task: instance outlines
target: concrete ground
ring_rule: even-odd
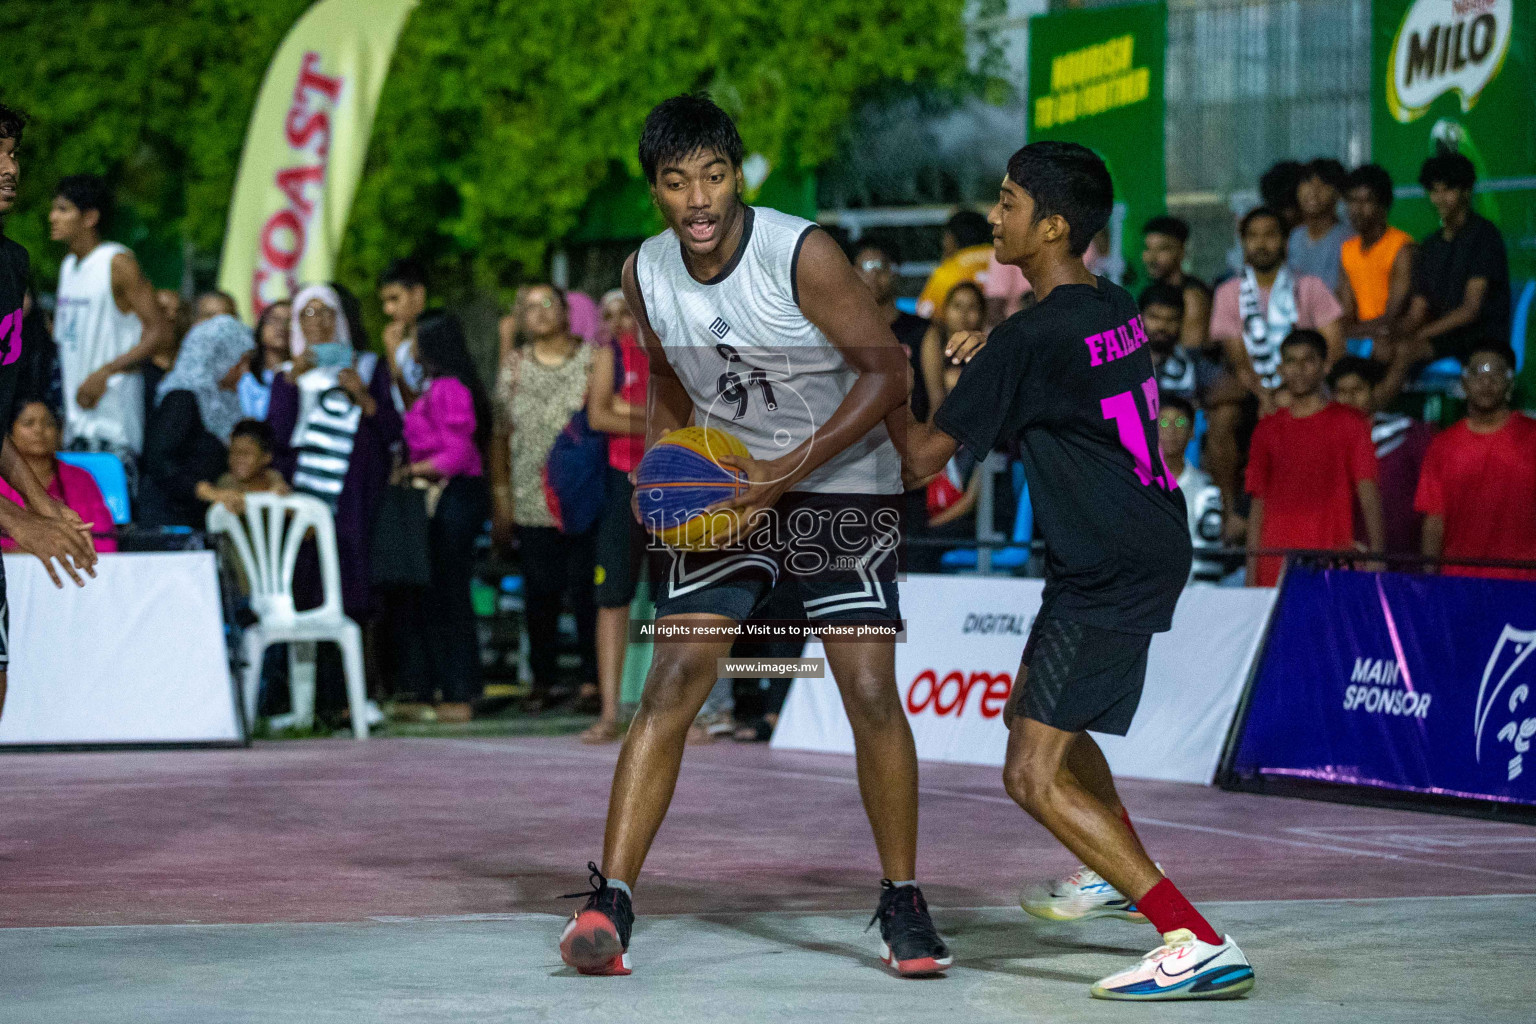
[[[1076,927],[1032,923],[1012,904],[1020,881],[1067,871],[1072,859],[1002,796],[994,769],[925,764],[920,875],[957,960],[947,979],[894,979],[877,965],[878,935],[865,931],[878,877],[848,759],[725,744],[690,751],[672,810],[638,890],[632,978],[582,979],[560,965],[554,937],[570,905],[552,897],[584,888],[584,863],[598,851],[614,750],[585,748],[568,739],[265,743],[247,751],[11,756],[0,765],[0,1021],[13,1022],[638,1021],[1053,1021],[1144,1020],[1292,1022],[1536,1021],[1536,828],[1222,792],[1196,787],[1126,781],[1122,792],[1147,844],[1217,926],[1235,935],[1256,964],[1258,987],[1245,1002],[1148,1007],[1091,1002],[1086,987],[1156,944],[1150,927],[1103,920]]]

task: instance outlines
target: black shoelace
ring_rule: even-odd
[[[589,871],[589,889],[584,891],[561,895],[561,899],[592,897],[610,888],[607,879],[593,861],[587,864]]]

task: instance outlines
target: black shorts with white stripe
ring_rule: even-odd
[[[790,492],[772,509],[767,521],[738,546],[709,552],[669,551],[669,570],[656,587],[656,618],[693,614],[716,614],[744,622],[775,586],[793,583],[809,621],[900,621],[896,581],[901,533],[900,496],[836,493]]]

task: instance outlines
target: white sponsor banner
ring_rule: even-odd
[[[80,589],[69,583],[56,590],[35,557],[4,555],[9,614],[10,664],[7,699],[0,721],[0,745],[238,741],[242,740],[223,635],[223,623],[213,552],[105,554],[97,562],[97,576]]]
[[[1043,581],[1012,578],[914,574],[900,585],[901,608],[907,625],[907,641],[896,645],[897,681],[921,759],[1002,766],[1007,740],[1002,714],[1031,624],[1040,606]],[[1152,639],[1143,699],[1127,737],[1095,735],[1116,775],[1207,784],[1213,780],[1225,739],[1276,593],[1270,589],[1237,589],[1196,586],[1186,589],[1177,607],[1172,630]],[[771,744],[774,748],[853,753],[853,737],[833,679],[797,679],[792,686]],[[821,645],[813,640],[804,651],[806,657],[823,657]]]

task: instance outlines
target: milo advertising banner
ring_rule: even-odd
[[[1505,237],[1510,263],[1514,317],[1512,343],[1524,362],[1520,380],[1527,405],[1536,394],[1536,342],[1531,324],[1536,290],[1536,0],[1373,0],[1372,147],[1374,160],[1386,168],[1399,186],[1415,184],[1422,161],[1441,148],[1465,154],[1477,168],[1476,210],[1496,223]],[[1439,227],[1433,207],[1418,193],[1394,206],[1392,222],[1420,238]]]
[[[1106,275],[1120,281],[1127,266],[1139,268],[1140,225],[1165,209],[1164,107],[1164,65],[1167,11],[1165,3],[1145,3],[1103,9],[1071,11],[1034,16],[1029,23],[1027,141],[1057,140],[1076,142],[1092,149],[1104,159],[1114,180],[1116,203],[1110,226]]]

